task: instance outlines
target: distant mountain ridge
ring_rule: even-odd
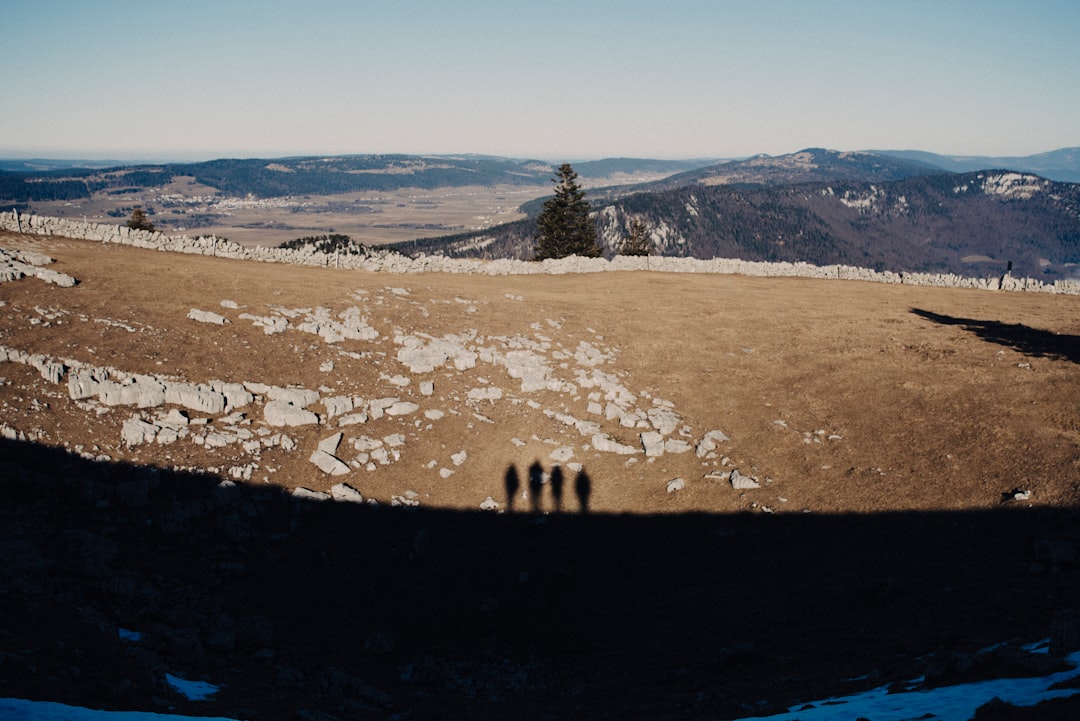
[[[661,180],[639,186],[638,190],[659,191],[693,184],[700,185],[777,185],[840,180],[875,181],[890,181],[940,172],[939,168],[926,163],[867,152],[848,152],[815,148],[808,148],[793,153],[779,156],[759,155],[747,159],[725,161],[704,167],[690,170]]]
[[[767,185],[691,184],[657,192],[641,192],[593,203],[602,246],[609,256],[628,233],[631,220],[640,219],[650,227],[657,254],[701,258],[723,257],[767,261],[803,261],[820,265],[847,264],[894,271],[953,272],[968,275],[995,276],[1006,272],[1011,261],[1017,273],[1050,280],[1076,276],[1080,269],[1080,185],[1050,181],[1034,175],[1003,171],[985,171],[963,174],[933,173],[889,181],[838,180]],[[485,231],[397,244],[398,250],[486,258],[531,258],[535,222],[528,219]]]
[[[1024,158],[980,158],[940,156],[919,151],[843,151],[809,148],[791,154],[715,162],[707,160],[673,161],[621,158],[576,162],[573,166],[588,189],[604,251],[612,255],[634,218],[649,225],[657,253],[673,256],[860,265],[880,270],[999,275],[1012,261],[1018,273],[1049,280],[1080,275],[1080,185],[1043,176],[1080,174],[1080,148],[1066,148]],[[509,184],[547,186],[555,167],[546,161],[471,155],[405,155],[395,154],[231,160],[108,168],[64,168],[35,172],[0,172],[0,204],[19,208],[36,199],[73,200],[98,192],[121,195],[133,188],[160,188],[178,177],[191,178],[228,196],[269,197],[336,194],[357,191]],[[402,252],[485,258],[532,258],[535,217],[494,228],[395,245]],[[545,198],[537,198],[521,207],[532,216],[538,213]],[[955,169],[985,166],[959,173]]]
[[[1033,155],[1016,157],[988,156],[952,156],[914,150],[889,150],[867,151],[873,153],[927,164],[952,172],[967,172],[986,169],[1006,169],[1037,174],[1048,179],[1063,182],[1080,182],[1080,147],[1068,147]]]
[[[474,185],[545,185],[551,178],[556,166],[543,161],[521,160],[484,156],[445,156],[392,154],[258,159],[224,159],[195,163],[174,163],[110,167],[72,167],[0,172],[0,203],[11,204],[50,200],[76,200],[101,191],[117,193],[134,188],[150,188],[168,185],[175,177],[189,177],[224,194],[265,198],[298,195],[330,195],[369,190],[386,191],[412,187],[427,189]],[[652,176],[671,174],[698,167],[711,161],[679,161],[640,159],[611,159],[579,163],[578,170],[583,179],[606,178],[613,174]],[[47,161],[18,161],[39,166],[48,166]]]

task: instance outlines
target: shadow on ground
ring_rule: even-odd
[[[953,317],[914,307],[911,312],[923,318],[942,325],[959,325],[985,341],[1008,347],[1030,357],[1055,359],[1080,363],[1080,337],[1073,335],[1055,333],[1051,331],[1037,329],[1023,324],[1010,324],[997,321]]]
[[[1027,509],[1011,503],[987,512],[824,516],[774,514],[625,516],[597,514],[470,513],[299,500],[269,486],[222,485],[216,477],[89,461],[39,445],[2,441],[0,453],[0,697],[43,699],[101,708],[154,710],[249,719],[547,719],[662,718],[719,719],[775,712],[795,703],[925,675],[929,683],[949,683],[989,673],[1043,674],[1057,659],[1021,653],[1018,644],[1047,637],[1061,612],[1080,607],[1080,534],[1074,509]],[[165,673],[222,685],[210,701],[186,701],[165,683]],[[1017,642],[991,654],[977,651],[1010,639]]]

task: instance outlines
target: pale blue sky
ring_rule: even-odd
[[[556,160],[619,156],[673,158],[781,154],[812,146],[836,149],[919,149],[948,154],[1023,155],[1080,144],[1080,4],[1073,0],[805,0],[462,0],[0,0],[0,155],[137,159],[248,157],[343,153],[477,153]]]

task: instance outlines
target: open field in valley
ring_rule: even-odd
[[[159,229],[172,234],[217,235],[247,246],[273,246],[295,238],[334,233],[345,234],[366,245],[377,245],[479,229],[525,217],[517,209],[523,203],[550,192],[550,186],[469,186],[427,190],[414,188],[382,192],[374,191],[323,196],[304,196],[260,199],[224,197],[209,187],[197,185],[191,178],[180,178],[161,189],[140,190],[137,194],[113,195],[98,192],[88,201],[34,202],[32,212],[49,216],[75,218],[124,225],[134,204],[156,211],[150,218]]]

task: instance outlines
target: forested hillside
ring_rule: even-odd
[[[704,258],[726,257],[768,261],[802,261],[818,264],[850,264],[882,270],[952,272],[974,275],[1000,275],[1012,261],[1017,272],[1050,280],[1074,275],[1080,262],[1080,185],[1053,182],[1035,176],[1002,171],[987,171],[960,175],[938,174],[881,183],[843,181],[772,186],[693,185],[656,193],[635,193],[608,203],[593,204],[598,230],[606,255],[612,255],[634,218],[646,222],[657,255]],[[486,231],[397,245],[404,253],[441,253],[458,257],[531,258],[535,223],[525,220]]]

